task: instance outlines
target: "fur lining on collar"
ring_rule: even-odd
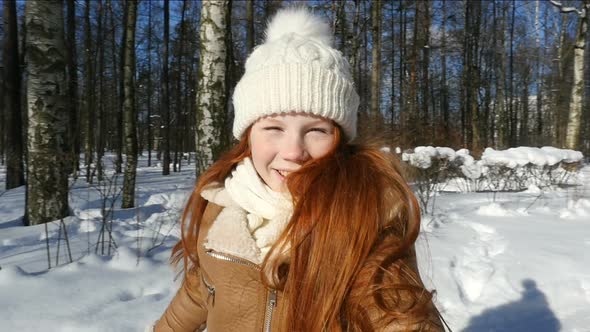
[[[255,241],[247,227],[246,216],[246,211],[236,206],[230,206],[224,208],[219,214],[211,226],[207,235],[205,243],[205,248],[228,254],[242,258],[257,264],[261,263],[264,257],[261,257],[260,249],[256,245]]]
[[[210,227],[204,243],[205,248],[239,257],[253,262],[257,264],[261,264],[260,253],[260,249],[257,248],[256,243],[249,230],[247,224],[247,212],[238,205],[230,196],[223,186],[217,183],[214,183],[206,188],[201,192],[201,196],[207,200],[223,207],[222,211],[218,215]]]

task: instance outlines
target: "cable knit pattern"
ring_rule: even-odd
[[[270,23],[266,33],[268,37],[265,43],[256,47],[246,62],[244,75],[235,88],[233,98],[235,113],[233,128],[233,135],[239,139],[243,132],[259,118],[274,114],[294,112],[310,113],[333,120],[340,125],[349,139],[353,139],[356,135],[357,111],[359,103],[359,97],[354,87],[348,63],[339,50],[332,48],[331,42],[332,38],[329,25],[303,8],[291,8],[280,11]]]
[[[291,197],[286,193],[274,192],[260,179],[250,159],[246,157],[232,172],[225,182],[224,186],[215,183],[202,191],[201,196],[209,201],[224,207],[210,228],[205,245],[206,249],[211,249],[243,258],[258,264],[262,262],[271,247],[282,233],[291,217],[293,208]]]

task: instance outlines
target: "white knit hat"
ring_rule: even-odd
[[[233,96],[235,115],[233,126],[233,134],[238,140],[246,129],[258,119],[272,114],[294,112],[309,113],[333,120],[340,125],[348,139],[352,140],[356,135],[357,113],[360,98],[354,88],[349,65],[340,52],[332,47],[332,35],[330,26],[320,18],[312,14],[307,9],[294,7],[280,10],[268,24],[265,42],[255,48],[245,64],[245,73],[236,86]]]

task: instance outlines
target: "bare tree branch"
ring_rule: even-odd
[[[564,7],[562,3],[558,1],[554,0],[550,0],[551,4],[559,8],[561,13],[566,13],[575,12],[579,15],[581,16],[585,15],[585,12],[577,9],[578,8],[572,7]],[[588,6],[588,4],[585,5]]]

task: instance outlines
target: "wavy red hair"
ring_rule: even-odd
[[[323,157],[309,161],[297,171],[288,176],[287,185],[294,201],[294,210],[290,222],[263,262],[261,276],[265,284],[283,290],[285,300],[282,331],[371,331],[393,323],[405,330],[412,330],[425,324],[432,309],[432,293],[425,290],[416,272],[415,262],[407,263],[408,259],[414,257],[413,247],[419,232],[420,216],[417,201],[401,174],[399,164],[394,156],[379,149],[375,146],[346,144],[337,126],[335,133],[335,143],[329,153]],[[186,266],[198,266],[197,241],[200,224],[207,203],[199,194],[211,182],[222,183],[240,161],[249,155],[249,129],[237,145],[218,160],[200,177],[182,216],[182,239],[173,249],[172,261],[176,263],[183,259]],[[368,325],[369,315],[361,304],[367,296],[371,296],[376,304],[385,315]]]

